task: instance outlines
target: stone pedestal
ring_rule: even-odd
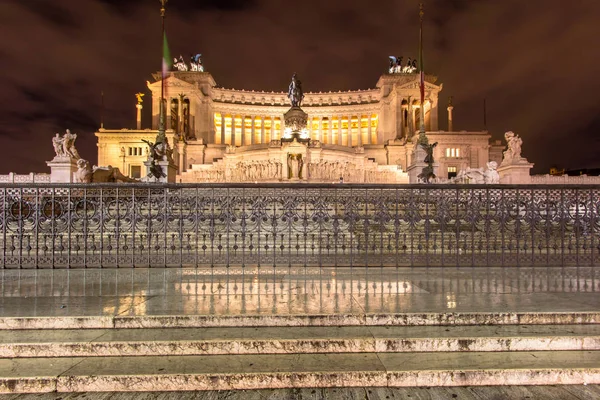
[[[407,171],[409,177],[409,181],[411,184],[416,183],[421,183],[418,177],[422,172],[424,168],[428,166],[428,164],[424,162],[427,152],[420,145],[416,145],[412,157],[411,164],[408,166]],[[433,167],[434,174],[437,176],[438,174],[439,164],[434,162]]]
[[[147,182],[166,183],[175,183],[176,181],[177,169],[173,162],[167,161],[156,161],[156,165],[161,168],[165,176],[160,178],[155,178],[150,172],[152,162],[153,161],[150,160],[143,162],[146,167],[146,176],[143,180]]]
[[[47,164],[51,170],[51,174],[50,179],[51,183],[74,183],[73,173],[77,171],[77,159],[70,157],[56,157],[52,160],[47,162]]]
[[[387,161],[388,165],[397,165],[406,171],[408,167],[406,157],[406,140],[400,139],[396,139],[388,141],[385,147],[387,152]]]
[[[498,168],[498,172],[500,176],[500,184],[530,184],[531,182],[530,170],[534,165],[533,163],[529,163],[526,159],[522,159],[517,162],[509,163],[511,164],[503,164]]]

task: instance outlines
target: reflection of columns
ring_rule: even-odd
[[[225,119],[224,114],[221,114],[221,143],[222,145],[225,144]]]
[[[261,118],[260,116],[261,126],[261,141],[260,141],[263,145],[265,142],[265,119],[263,115]]]
[[[242,146],[246,146],[245,123],[245,117],[243,114],[241,117],[241,144]]]
[[[141,112],[143,107],[142,104],[137,104],[136,106],[137,110],[136,121],[136,128],[137,130],[141,130]]]
[[[271,126],[270,130],[271,134],[271,140],[277,140],[278,138],[276,137],[275,130],[275,117],[273,116],[271,116]]]
[[[368,116],[368,133],[367,144],[373,144],[372,141],[372,116],[370,113]]]
[[[338,139],[337,144],[341,146],[343,142],[342,141],[342,115],[338,116]]]
[[[454,106],[450,105],[447,107],[448,115],[448,131],[451,132],[453,131],[453,117],[452,113],[453,111],[453,107]]]
[[[251,145],[254,145],[255,143],[255,116],[251,116],[250,118],[251,122],[251,142],[250,140]]]

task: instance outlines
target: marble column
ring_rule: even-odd
[[[373,144],[372,141],[372,114],[369,114],[368,117],[368,124],[367,133],[368,135],[367,140],[367,144]]]
[[[231,115],[231,121],[230,140],[230,144],[233,146],[235,146],[236,142],[235,131],[235,116],[233,115]]]
[[[357,146],[360,147],[362,146],[362,132],[361,121],[360,116],[358,116],[357,123]]]
[[[185,133],[183,131],[184,123],[183,118],[184,120],[183,113],[184,95],[180,93],[178,101],[178,111],[177,132],[179,136],[180,137],[184,137]]]
[[[453,132],[453,107],[454,106],[450,105],[447,107],[448,115],[448,130],[449,132]]]
[[[340,146],[344,145],[343,144],[342,139],[342,116],[338,116],[338,140],[337,144]]]
[[[241,144],[242,146],[246,146],[247,142],[246,144],[245,123],[245,117],[243,114],[241,117]]]
[[[271,140],[277,140],[278,138],[275,133],[275,117],[273,116],[271,116]]]
[[[255,143],[255,116],[251,116],[251,145],[254,145]]]
[[[142,104],[137,104],[136,106],[137,110],[136,117],[136,128],[137,130],[141,130],[141,122],[142,114],[141,116],[142,108],[143,108]]]
[[[328,144],[332,144],[333,142],[333,118],[330,114],[329,118],[328,129]]]
[[[318,132],[316,136],[316,140],[321,141],[322,141],[323,131],[323,116],[320,116],[319,119]]]
[[[260,116],[261,126],[261,139],[260,141],[263,145],[266,141],[265,140],[265,118],[263,115],[261,118]]]
[[[225,143],[225,119],[224,114],[221,114],[221,144],[224,145]]]

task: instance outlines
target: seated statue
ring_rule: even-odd
[[[485,172],[483,168],[473,168],[467,167],[466,170],[460,170],[455,178],[451,178],[451,182],[456,183],[485,184],[499,184],[499,175],[497,171],[497,164],[495,161],[491,161],[486,164],[487,170],[486,168]]]
[[[500,183],[500,178],[499,174],[497,170],[497,164],[495,161],[491,161],[486,164],[487,168],[487,169],[484,173],[484,183],[489,184],[496,184]]]
[[[100,183],[123,182],[137,182],[137,180],[128,177],[122,174],[119,169],[111,166],[103,167],[99,167],[97,166],[91,167],[89,161],[80,158],[77,162],[78,169],[74,174],[74,181],[77,183]]]

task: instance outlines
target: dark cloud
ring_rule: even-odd
[[[440,101],[443,105],[449,95],[454,97],[455,129],[483,129],[483,98],[487,99],[487,128],[499,140],[506,130],[513,130],[524,138],[523,152],[541,173],[553,164],[569,168],[600,166],[598,157],[600,120],[596,97],[600,89],[596,66],[600,63],[599,28],[600,2],[589,0],[572,1],[552,0],[523,2],[516,0],[427,0],[424,27],[426,71],[436,74],[444,85]],[[0,162],[0,172],[47,171],[45,161],[52,157],[51,135],[68,127],[79,134],[78,147],[85,157],[95,160],[96,142],[93,133],[100,124],[102,90],[105,102],[104,121],[107,128],[134,127],[135,92],[146,91],[145,81],[160,67],[160,2],[149,0],[26,0],[4,0],[0,20],[0,60],[3,75],[0,96],[0,146],[8,150]],[[204,63],[220,86],[260,90],[284,90],[292,73],[297,71],[309,91],[345,90],[374,87],[391,54],[416,57],[418,48],[418,1],[310,0],[292,2],[277,0],[169,0],[167,26],[172,54],[202,52]],[[440,112],[441,129],[445,129],[446,115]]]

